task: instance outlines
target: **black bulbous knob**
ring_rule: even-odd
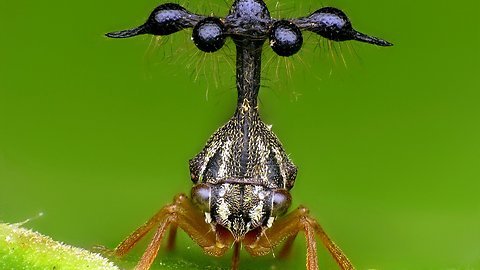
[[[160,35],[160,36],[172,34],[186,28],[191,27],[199,20],[199,16],[191,13],[181,6],[174,3],[166,3],[157,7],[153,10],[144,24],[138,27],[131,29],[108,33],[105,35],[112,38],[126,38],[138,35],[145,34]]]
[[[168,35],[179,31],[185,28],[189,27],[189,24],[184,22],[184,20],[190,13],[184,8],[177,4],[172,3],[168,3],[159,6],[151,13],[146,23],[146,28],[148,28],[150,34],[157,35]]]
[[[215,17],[207,17],[196,24],[193,29],[192,35],[192,39],[197,48],[205,52],[214,52],[222,48],[225,43],[226,38],[225,33],[225,28],[221,20]]]
[[[336,8],[329,7],[325,7],[318,10],[309,16],[310,19],[315,22],[315,26],[310,30],[328,39],[336,41],[343,41],[351,39],[351,32],[353,29],[351,23],[348,18],[344,12]]]
[[[269,33],[270,45],[274,52],[281,56],[291,56],[299,51],[303,43],[303,39],[302,34],[299,28],[294,24],[286,20],[279,20],[274,23],[271,28]]]
[[[392,44],[384,40],[371,36],[366,35],[355,30],[346,14],[339,9],[331,7],[325,7],[318,10],[306,17],[300,18],[294,21],[302,30],[306,30],[314,32],[329,40],[338,41],[354,40],[382,46],[391,46]]]

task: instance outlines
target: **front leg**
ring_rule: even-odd
[[[217,256],[223,255],[228,249],[230,243],[224,243],[217,236],[215,230],[210,224],[206,223],[202,214],[190,201],[185,194],[178,194],[175,198],[173,203],[162,208],[149,220],[131,234],[114,249],[114,254],[118,256],[123,256],[127,253],[150,231],[155,227],[157,228],[153,238],[147,248],[142,257],[135,268],[137,270],[145,270],[149,269],[158,252],[162,240],[168,227],[171,226],[174,230],[178,227],[185,231],[204,251],[210,255]]]
[[[293,240],[300,230],[305,233],[307,248],[306,265],[308,270],[318,270],[318,261],[315,234],[319,237],[324,245],[328,250],[339,266],[343,270],[354,270],[353,266],[345,255],[341,250],[328,236],[317,221],[309,215],[309,210],[301,205],[295,210],[284,217],[275,221],[271,227],[264,230],[256,241],[245,246],[246,250],[253,256],[259,256],[264,255],[272,251],[274,247],[284,240],[286,239]]]

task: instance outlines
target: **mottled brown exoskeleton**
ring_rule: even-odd
[[[107,37],[124,38],[142,34],[168,35],[186,28],[193,28],[192,40],[199,49],[208,53],[219,50],[224,44],[227,37],[231,37],[236,47],[236,83],[238,94],[237,106],[233,117],[210,138],[202,151],[190,161],[190,172],[193,185],[190,197],[183,194],[177,195],[172,203],[164,207],[147,222],[124,240],[114,251],[116,255],[123,256],[144,236],[153,229],[157,231],[135,269],[148,269],[156,256],[167,229],[171,232],[166,248],[173,248],[175,234],[178,227],[184,230],[208,255],[221,256],[233,245],[234,249],[231,269],[238,269],[240,246],[253,256],[266,255],[284,240],[285,244],[280,253],[281,258],[288,253],[298,232],[305,233],[307,247],[306,266],[308,270],[318,270],[316,236],[320,239],[342,269],[355,269],[345,255],[329,238],[316,220],[310,216],[308,209],[302,206],[286,215],[291,203],[289,191],[294,185],[297,169],[289,159],[277,137],[261,119],[257,107],[257,96],[259,91],[262,47],[267,39],[271,48],[283,58],[297,53],[303,44],[302,31],[311,31],[333,41],[355,40],[382,46],[391,46],[386,41],[355,31],[346,15],[338,9],[329,7],[322,8],[305,17],[288,19],[273,19],[262,0],[235,0],[228,15],[224,18],[203,16],[190,12],[179,5],[171,3],[163,4],[154,9],[145,24],[133,29],[109,33]]]

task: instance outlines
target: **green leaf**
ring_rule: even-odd
[[[20,227],[23,224],[12,224],[0,223],[0,269],[29,269],[27,270],[78,269],[119,270],[120,268],[106,258],[99,254],[78,247],[74,247],[54,240],[49,237],[25,228]],[[157,259],[150,269],[167,269],[214,270],[228,269],[227,268],[216,265],[207,259],[191,258],[187,258],[172,254]],[[124,269],[133,269],[138,259],[128,257],[116,262]]]
[[[119,268],[107,259],[98,254],[88,251],[84,249],[67,245],[53,240],[49,237],[33,231],[23,228],[18,224],[8,224],[0,223],[0,269],[27,269],[31,270],[50,269],[89,269],[118,270]]]

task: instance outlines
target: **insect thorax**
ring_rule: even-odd
[[[293,187],[297,170],[295,166],[289,159],[277,137],[271,130],[260,118],[257,109],[244,106],[237,110],[231,119],[211,136],[203,150],[190,161],[190,170],[192,181],[196,183],[208,183],[212,184],[227,183],[242,183],[259,185],[269,188],[281,188],[289,190]]]
[[[190,169],[192,181],[197,185],[208,186],[208,207],[203,209],[206,214],[206,220],[222,226],[230,230],[235,237],[240,237],[249,231],[261,226],[269,226],[278,213],[275,209],[275,200],[280,201],[280,207],[290,203],[288,191],[293,187],[297,171],[295,165],[290,161],[279,140],[267,125],[260,119],[257,109],[248,106],[248,101],[245,106],[239,108],[228,122],[213,134],[202,151],[190,161]]]

